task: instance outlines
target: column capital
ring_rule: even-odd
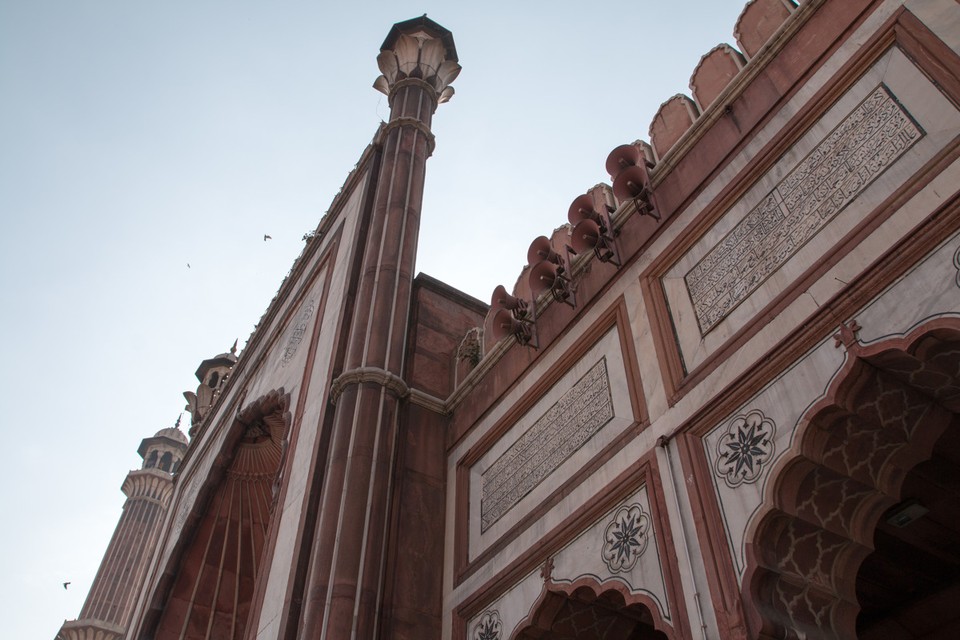
[[[406,398],[410,391],[405,381],[399,376],[389,371],[375,367],[360,367],[342,373],[333,380],[330,387],[330,402],[335,404],[347,386],[370,382],[383,386],[398,399]]]
[[[452,97],[454,90],[450,85],[460,72],[456,50],[451,32],[425,16],[395,24],[384,41],[377,59],[382,75],[377,78],[373,85],[376,89],[389,96],[397,89],[398,83],[409,78],[419,79],[432,90],[437,103],[444,103]]]

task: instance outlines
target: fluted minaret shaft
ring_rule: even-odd
[[[172,478],[169,473],[156,469],[144,469],[129,472],[122,488],[127,497],[120,518],[79,616],[77,620],[65,624],[59,636],[65,640],[78,640],[95,637],[107,639],[122,637],[130,621],[136,598],[143,580],[172,491]]]
[[[146,564],[172,491],[172,479],[169,474],[155,469],[131,471],[123,485],[123,491],[127,496],[121,516],[96,577],[80,614],[80,619],[95,619],[125,628],[129,622],[136,595],[146,569]]]
[[[129,472],[121,488],[127,497],[119,520],[78,618],[64,623],[58,635],[58,640],[116,640],[125,635],[156,544],[158,535],[172,495],[173,487],[172,471],[179,463],[186,448],[186,438],[175,428],[161,430],[154,437],[143,440],[139,452],[144,458],[144,468]]]
[[[426,163],[434,145],[430,126],[435,108],[453,93],[449,84],[459,71],[451,33],[424,17],[395,25],[377,60],[383,74],[374,86],[390,95],[391,116],[382,133],[382,157],[348,342],[345,370],[333,386],[336,404],[328,465],[325,477],[304,611],[303,638],[375,638],[381,612],[387,536],[386,528],[396,447],[398,404],[407,391],[402,377]]]

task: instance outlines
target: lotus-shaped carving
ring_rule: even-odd
[[[448,101],[455,91],[450,85],[461,71],[461,67],[456,60],[447,59],[447,51],[443,42],[422,32],[414,34],[403,34],[398,37],[391,48],[382,50],[377,59],[378,65],[383,75],[377,78],[373,86],[383,93],[389,95],[391,88],[401,80],[409,78],[421,79],[435,90],[441,103]]]

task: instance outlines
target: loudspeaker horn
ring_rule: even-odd
[[[624,170],[632,166],[636,166],[642,163],[642,155],[639,149],[633,144],[625,144],[617,147],[611,151],[606,161],[606,169],[609,175],[615,179]]]
[[[557,265],[562,265],[563,261],[561,255],[554,251],[548,238],[544,236],[540,236],[533,241],[528,250],[527,258],[528,264],[533,265],[541,261],[547,261]]]
[[[649,179],[645,166],[635,165],[624,170],[616,177],[613,183],[613,191],[615,196],[620,203],[631,199],[642,198],[648,192],[649,186]]]
[[[584,219],[589,219],[600,225],[602,220],[599,213],[594,208],[593,198],[588,194],[583,194],[575,199],[572,203],[568,211],[568,221],[574,226]]]
[[[491,300],[491,307],[503,309],[514,312],[519,318],[526,314],[527,304],[525,300],[513,296],[508,293],[503,285],[498,285],[494,291]]]
[[[612,262],[619,265],[615,259],[615,252],[612,242],[608,236],[602,232],[599,226],[591,220],[585,220],[576,225],[572,232],[571,239],[572,248],[577,254],[593,251],[601,262]]]
[[[491,329],[495,341],[499,341],[504,338],[511,335],[521,344],[525,345],[529,343],[531,336],[530,329],[527,324],[516,319],[510,311],[506,309],[500,309],[494,316]]]
[[[571,247],[578,255],[593,250],[598,243],[602,235],[598,225],[590,219],[579,222],[573,229],[571,233]]]
[[[537,297],[549,290],[556,301],[565,302],[570,296],[569,282],[564,276],[561,269],[552,263],[546,261],[542,261],[533,266],[528,277],[530,286],[534,296]]]

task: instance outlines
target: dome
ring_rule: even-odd
[[[154,437],[158,438],[162,437],[171,439],[184,444],[188,444],[187,436],[177,427],[170,427],[159,430]]]

